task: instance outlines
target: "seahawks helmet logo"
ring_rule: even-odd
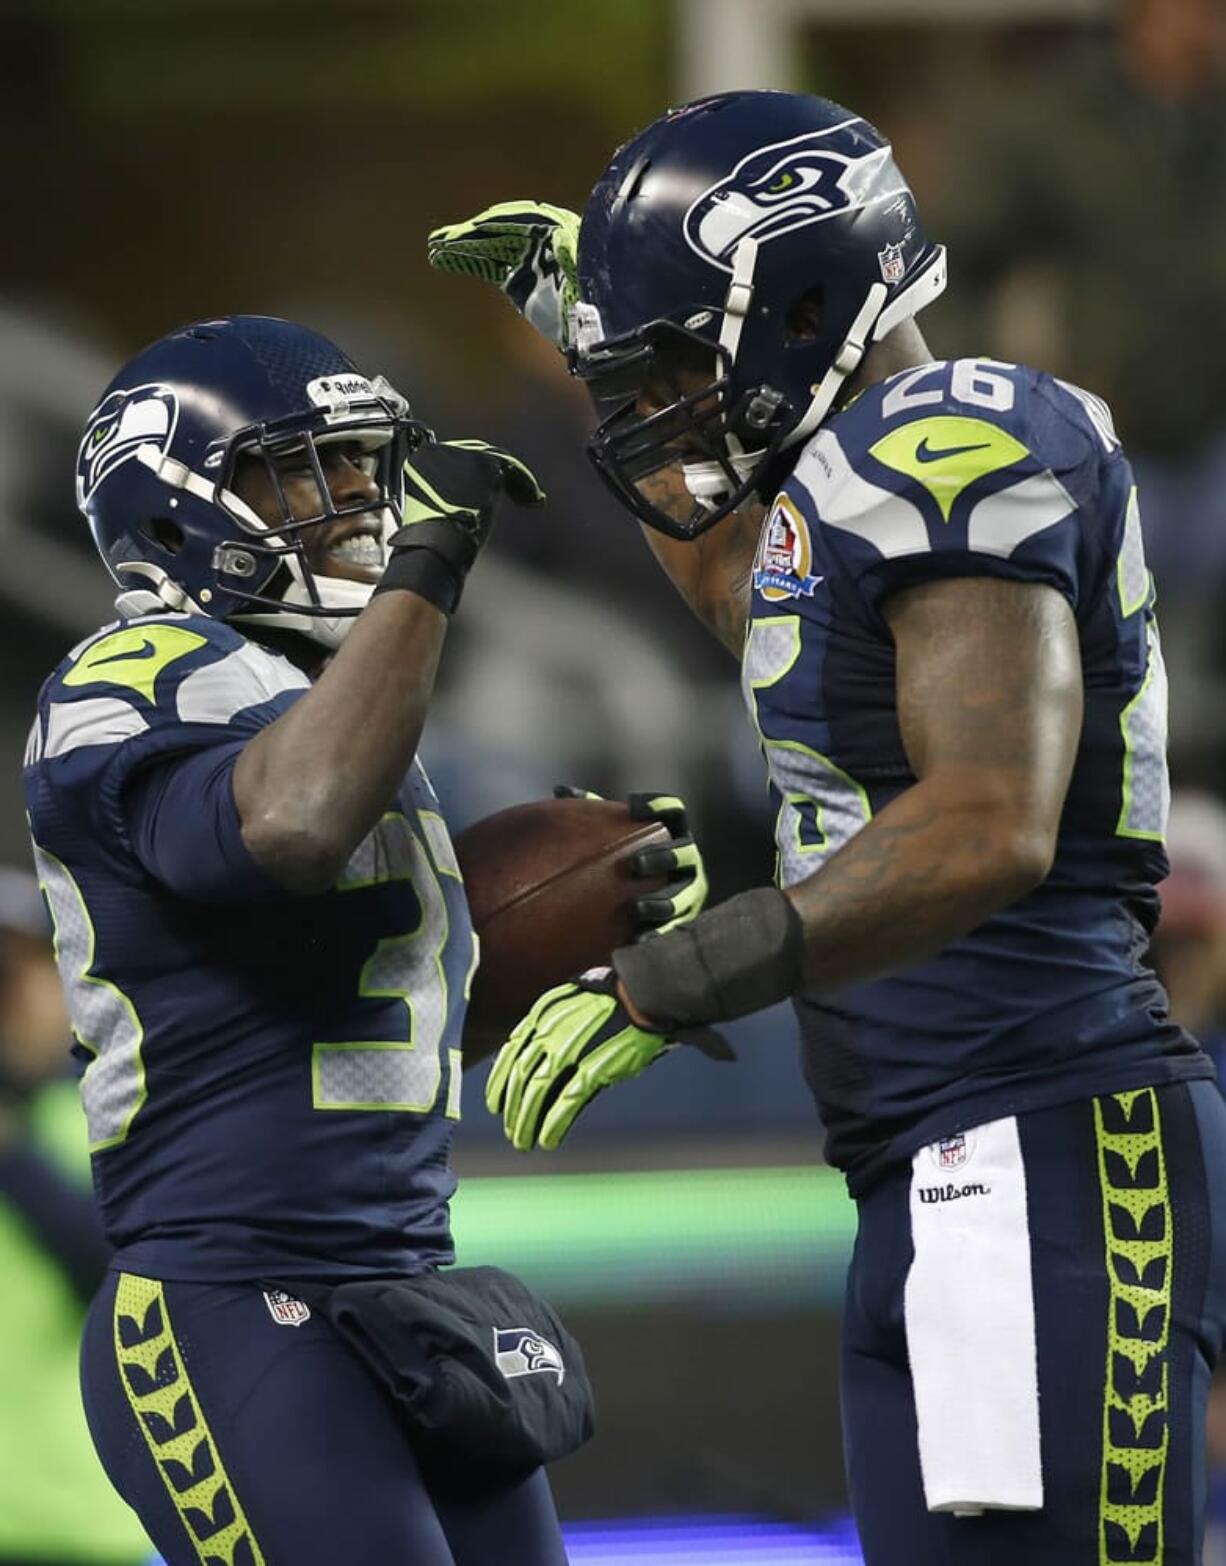
[[[84,507],[99,484],[121,464],[134,456],[142,445],[151,444],[163,453],[173,438],[178,416],[177,395],[169,386],[150,384],[135,388],[111,393],[98,406],[90,417],[78,453],[76,480],[78,506]]]
[[[829,137],[846,126],[837,126],[753,150],[733,170],[702,193],[688,209],[682,224],[686,241],[695,252],[720,269],[730,272],[736,247],[748,236],[762,244],[846,211],[876,204],[909,191],[886,145],[861,156],[844,155],[830,148]]]
[[[495,1359],[498,1368],[507,1380],[526,1375],[547,1372],[556,1374],[558,1386],[562,1382],[565,1372],[562,1356],[556,1347],[531,1329],[522,1328],[494,1329]]]

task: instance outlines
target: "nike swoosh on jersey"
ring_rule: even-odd
[[[955,446],[933,450],[929,445],[926,435],[915,449],[915,456],[921,462],[932,462],[973,451],[986,449],[988,443],[978,443]]]
[[[166,667],[206,644],[206,638],[181,626],[152,624],[146,627],[126,627],[109,633],[87,647],[76,663],[62,676],[65,687],[84,687],[98,682],[126,686],[154,702],[156,681]]]
[[[150,659],[158,655],[160,650],[153,640],[145,639],[138,649],[110,655],[93,661],[90,667],[97,669],[118,663],[127,664]]]

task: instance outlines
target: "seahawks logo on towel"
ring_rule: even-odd
[[[555,1346],[528,1327],[494,1329],[495,1360],[498,1368],[507,1379],[538,1373],[551,1372],[556,1374],[557,1384],[561,1385],[565,1372],[561,1354]]]

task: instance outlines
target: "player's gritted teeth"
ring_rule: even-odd
[[[382,538],[382,526],[373,518],[319,529],[320,536],[313,546],[308,545],[308,554],[313,568],[325,575],[359,581],[377,581],[386,562]]]

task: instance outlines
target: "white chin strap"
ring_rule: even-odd
[[[699,463],[686,463],[681,466],[686,489],[700,506],[713,509],[732,492],[728,474],[720,463],[713,460]],[[760,451],[743,452],[735,436],[725,438],[730,463],[739,482],[743,482],[753,470],[761,455]]]
[[[320,608],[352,611],[334,616],[318,612],[294,613],[294,606],[310,609],[314,603],[297,554],[287,554],[282,560],[292,579],[279,601],[289,607],[284,610],[253,610],[229,615],[230,620],[244,624],[258,624],[295,632],[333,651],[341,645],[359,612],[369,602],[376,584],[313,574]],[[139,447],[136,457],[170,487],[183,490],[213,505],[224,496],[225,507],[255,533],[269,531],[257,514],[231,490],[218,491],[214,483],[149,444]],[[161,606],[209,615],[209,607],[197,604],[163,572],[154,584],[152,591]],[[387,507],[383,507],[382,538],[383,548],[397,524]],[[143,601],[151,594],[138,590]],[[122,606],[126,594],[116,602]]]
[[[277,629],[295,632],[330,650],[338,649],[355,622],[356,614],[296,613],[291,609],[242,612],[227,617],[234,622],[249,625],[264,625]],[[316,588],[323,609],[360,610],[367,605],[377,584],[330,578],[316,577]],[[288,605],[311,606],[312,599],[296,568],[299,563],[292,557],[287,557],[286,564],[296,577],[279,601]]]
[[[882,282],[872,284],[839,349],[821,381],[810,388],[812,398],[802,417],[781,444],[785,450],[804,442],[827,416],[846,380],[857,371],[869,346],[936,299],[944,289],[947,276],[945,247],[940,246],[927,266],[885,306],[889,288]],[[734,363],[754,291],[753,276],[756,267],[758,242],[746,237],[734,252],[732,277],[725,302],[719,341]],[[698,504],[714,510],[731,492],[727,473],[717,461],[682,464],[685,485]],[[731,467],[743,482],[762,455],[762,449],[745,451],[735,436],[725,437]]]

